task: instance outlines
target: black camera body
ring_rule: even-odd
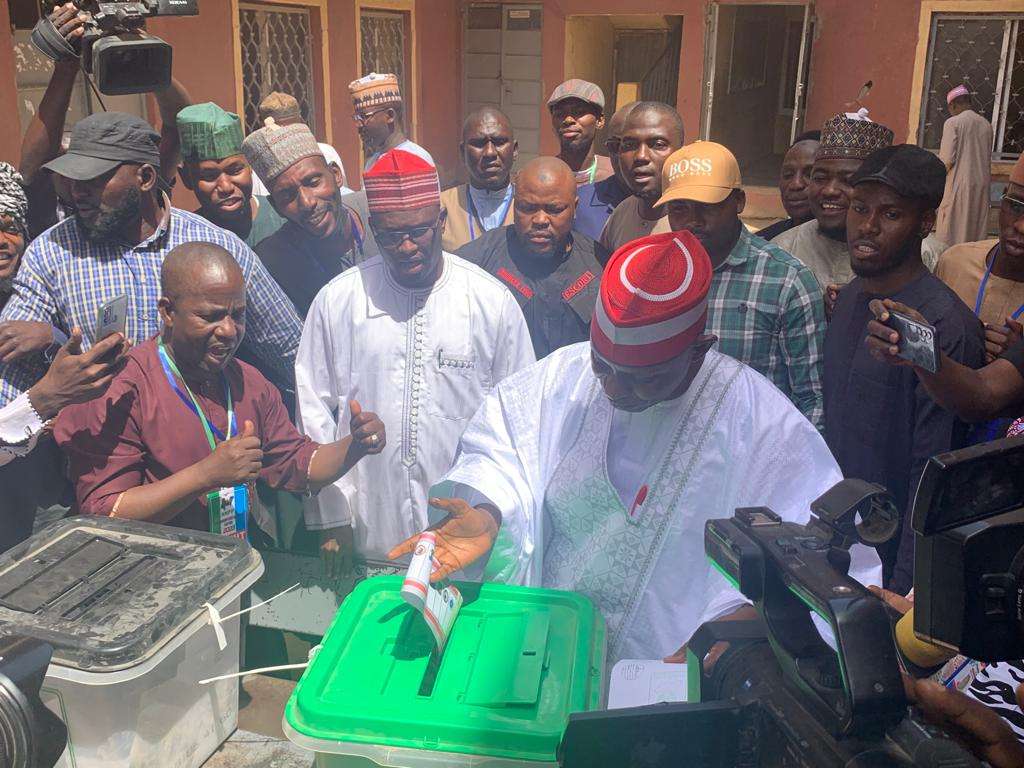
[[[54,60],[64,60],[79,57],[86,72],[94,75],[99,92],[110,95],[118,95],[148,92],[166,87],[170,84],[173,54],[171,46],[159,38],[147,34],[143,28],[147,17],[198,15],[198,0],[117,0],[110,2],[99,0],[75,0],[75,5],[89,16],[83,35],[74,47],[68,44],[47,17],[41,19],[32,32],[32,43],[45,55]]]
[[[1024,659],[1024,439],[1016,436],[935,456],[926,465],[917,492],[911,518],[915,534],[915,562],[914,633],[923,640],[958,651],[967,657],[989,662]]]

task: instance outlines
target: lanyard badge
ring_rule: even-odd
[[[250,494],[246,484],[212,491],[206,497],[210,532],[245,539],[247,534]],[[223,442],[238,434],[231,392],[226,376],[222,376],[227,407],[227,434],[223,432],[209,421],[162,342],[158,344],[158,353],[164,372],[171,387],[186,406],[196,415],[199,420],[212,452],[216,449],[218,439]]]

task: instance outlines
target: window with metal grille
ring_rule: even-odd
[[[242,56],[243,89],[246,131],[250,132],[260,127],[258,117],[258,107],[263,98],[274,91],[285,92],[295,97],[299,103],[303,120],[311,127],[315,125],[316,113],[309,9],[303,8],[240,4],[239,9],[239,28]]]
[[[363,9],[360,16],[361,54],[362,75],[373,73],[396,75],[404,99],[409,99],[406,60],[406,14],[402,12],[392,12]]]
[[[943,124],[949,116],[945,95],[957,85],[964,84],[973,94],[974,109],[992,122],[995,132],[994,160],[1015,160],[1024,150],[1024,23],[1024,14],[933,14],[932,19],[918,139],[920,145],[936,151],[940,146]]]

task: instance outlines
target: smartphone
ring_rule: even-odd
[[[118,333],[125,334],[128,308],[128,297],[125,293],[99,306],[97,313],[96,331],[94,337],[94,343],[98,342],[112,334]]]
[[[934,326],[917,321],[901,313],[889,311],[890,318],[887,324],[899,333],[898,356],[931,373],[937,372],[939,358],[937,334]]]

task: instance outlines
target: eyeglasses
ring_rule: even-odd
[[[353,121],[358,125],[364,125],[371,118],[375,115],[381,112],[387,111],[388,108],[383,108],[363,113],[356,112],[352,117]]]
[[[1019,218],[1024,217],[1024,201],[1005,193],[1001,199],[1001,206],[1004,210],[1015,218]]]
[[[378,244],[391,248],[396,248],[402,245],[407,238],[415,242],[418,242],[425,239],[428,233],[432,239],[438,226],[438,222],[406,230],[396,230],[374,231],[375,236]]]

